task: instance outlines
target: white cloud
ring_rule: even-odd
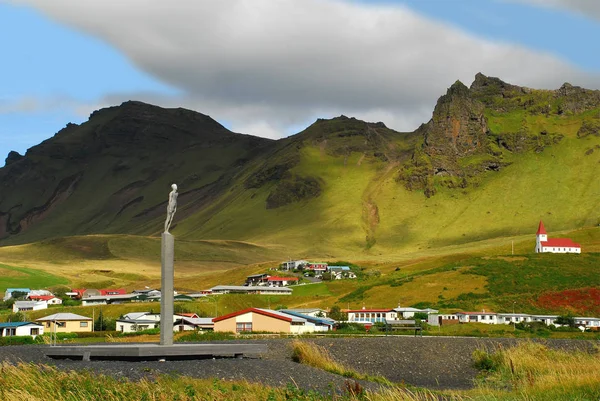
[[[596,0],[509,0],[515,2],[529,4],[537,6],[562,9],[572,11],[585,16],[600,20],[600,2]]]
[[[137,0],[123,1],[87,0],[21,0],[58,21],[100,38],[118,49],[141,69],[183,91],[183,96],[167,98],[142,93],[138,99],[163,105],[189,107],[220,120],[226,120],[233,131],[273,137],[282,136],[288,127],[303,123],[312,117],[344,114],[370,120],[383,120],[389,127],[399,130],[412,130],[429,119],[436,99],[458,78],[469,85],[477,72],[500,77],[509,82],[532,87],[555,88],[565,81],[586,86],[599,87],[599,81],[554,56],[513,45],[482,40],[438,21],[432,21],[400,5],[377,5],[337,0],[182,0],[175,2]],[[102,100],[103,104],[110,100],[128,100],[121,95],[114,95]]]

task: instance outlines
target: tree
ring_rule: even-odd
[[[26,317],[24,313],[20,312],[15,312],[17,313],[11,313],[7,316],[6,321],[11,322],[24,322],[26,321]]]
[[[576,327],[575,320],[573,316],[568,315],[564,315],[562,316],[558,316],[558,318],[553,322],[556,324],[562,325],[563,326],[567,326],[572,328]]]
[[[347,313],[343,313],[340,308],[339,306],[335,305],[333,306],[332,306],[329,312],[329,318],[330,318],[337,321],[343,321],[347,320]]]
[[[413,319],[417,319],[421,320],[426,321],[428,320],[428,314],[425,312],[415,312],[413,317],[415,318]]]

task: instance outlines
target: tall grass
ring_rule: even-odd
[[[355,379],[359,379],[371,381],[387,385],[393,384],[383,376],[372,376],[355,371],[334,360],[329,352],[326,348],[313,343],[299,340],[295,340],[291,343],[292,351],[292,359],[296,362],[304,364],[346,377]]]
[[[300,401],[318,401],[321,397],[311,393],[307,394],[295,388],[272,389],[263,385],[244,382],[233,382],[214,380],[189,379],[163,375],[137,381],[118,379],[85,371],[62,371],[52,367],[21,363],[15,366],[3,362],[0,366],[0,399],[5,400],[33,401],[48,400],[75,401],[169,401],[176,400],[183,401],[200,400],[231,401],[287,400],[294,399]]]
[[[530,400],[600,400],[600,351],[597,347],[590,352],[578,350],[561,350],[551,349],[541,343],[525,342],[518,346],[493,352],[477,351],[474,355],[475,365],[484,370],[485,374],[481,378],[477,389],[472,392],[476,399],[491,400],[499,400],[519,398]]]

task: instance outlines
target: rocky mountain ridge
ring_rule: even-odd
[[[384,180],[393,177],[399,186],[412,191],[422,191],[427,199],[441,190],[477,186],[486,172],[497,172],[508,166],[521,154],[540,152],[561,142],[566,134],[553,122],[570,118],[578,124],[577,137],[582,138],[599,136],[600,114],[593,114],[600,106],[600,93],[566,84],[556,90],[538,90],[512,85],[479,73],[469,88],[457,80],[438,101],[430,120],[413,132],[403,133],[388,129],[383,122],[369,123],[345,116],[319,120],[298,134],[276,141],[231,132],[208,116],[185,109],[166,109],[134,101],[96,111],[81,125],[69,124],[53,137],[28,150],[24,157],[12,151],[0,171],[0,242],[20,243],[56,236],[97,233],[156,234],[160,228],[166,188],[174,181],[181,186],[180,205],[175,226],[193,216],[201,225],[241,202],[260,198],[263,210],[285,209],[296,204],[315,204],[331,187],[331,180],[309,164],[311,159],[338,160],[342,169],[370,164],[378,172],[363,190],[363,227],[372,238],[381,219],[375,199],[381,193]]]

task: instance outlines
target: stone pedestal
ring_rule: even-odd
[[[161,309],[160,332],[160,345],[173,345],[173,326],[174,304],[174,237],[169,233],[164,232],[161,237]]]

